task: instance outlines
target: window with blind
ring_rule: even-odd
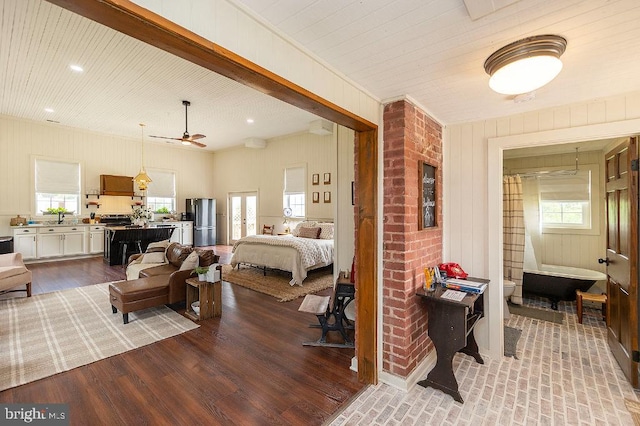
[[[149,185],[147,192],[147,206],[151,211],[163,214],[167,214],[171,212],[175,211],[176,202],[175,179],[175,173],[166,171],[155,170],[149,169],[147,172],[152,181]]]
[[[283,208],[291,208],[293,217],[305,217],[306,197],[306,167],[290,167],[285,169],[284,178],[284,185]]]
[[[573,175],[543,177],[539,178],[538,185],[541,224],[543,228],[558,228],[591,229],[592,225],[592,170],[581,170]]]
[[[81,185],[80,184],[80,163],[39,159],[35,159],[35,189],[36,215],[41,215],[49,209],[57,209],[62,208],[69,212],[74,212],[79,215]]]

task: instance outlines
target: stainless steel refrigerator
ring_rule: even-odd
[[[195,198],[193,199],[186,199],[186,206],[187,220],[193,221],[193,241],[194,247],[211,246],[216,244],[216,199],[203,199]]]

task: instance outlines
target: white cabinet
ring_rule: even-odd
[[[37,248],[38,258],[74,255],[84,254],[85,240],[84,227],[76,226],[62,227],[45,227],[38,229]]]
[[[176,226],[170,238],[170,242],[174,242],[182,244],[182,222],[177,222],[172,224]]]
[[[181,243],[184,245],[193,245],[193,222],[182,222],[181,233]]]
[[[36,234],[37,232],[35,228],[21,228],[19,229],[14,229],[13,233],[14,239],[14,251],[21,253],[24,260],[33,259],[37,257],[37,251]]]
[[[102,253],[104,250],[104,226],[96,225],[91,225],[88,230],[88,240],[87,245],[88,253],[93,254],[98,253]]]

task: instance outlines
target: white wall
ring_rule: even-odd
[[[335,214],[337,179],[337,167],[336,134],[320,136],[305,132],[267,140],[267,146],[263,149],[240,147],[216,152],[213,158],[213,184],[211,188],[217,201],[217,212],[219,216],[217,234],[218,244],[227,244],[227,204],[229,192],[258,192],[258,228],[261,229],[263,224],[276,225],[276,231],[282,232],[284,228],[282,211],[283,207],[284,171],[285,167],[305,165],[307,172],[307,218],[320,219],[335,219]],[[315,204],[311,202],[311,195],[313,191],[320,192],[320,203]],[[323,173],[331,173],[331,185],[324,185],[322,181]],[[331,192],[331,203],[323,203],[323,195],[325,191]],[[320,185],[312,185],[312,174],[320,174]]]
[[[492,356],[499,357],[502,349],[502,304],[501,271],[502,255],[501,251],[502,237],[501,199],[502,153],[503,149],[616,137],[640,132],[640,92],[623,96],[570,105],[484,121],[446,126],[444,133],[444,261],[454,261],[460,263],[471,275],[489,277],[492,283],[485,297],[485,309],[487,320],[487,327],[481,331],[479,338],[481,346],[487,347]]]
[[[379,100],[306,51],[290,38],[277,34],[270,25],[248,11],[228,0],[207,0],[186,2],[178,2],[174,0],[132,0],[137,4],[176,23],[217,44],[336,104],[374,123],[378,122]]]
[[[82,171],[82,193],[99,187],[99,175],[104,174],[135,176],[141,168],[141,141],[96,133],[55,124],[44,123],[0,115],[0,235],[10,235],[9,219],[19,214],[23,217],[35,216],[35,200],[32,168],[35,156],[80,162]],[[157,144],[146,141],[145,146],[145,167],[175,171],[176,176],[177,210],[184,211],[184,199],[192,197],[213,197],[212,182],[212,168],[213,154],[205,151],[164,144]],[[102,197],[100,209],[82,207],[80,214],[86,218],[91,210],[98,214],[131,212],[131,199],[127,197]]]

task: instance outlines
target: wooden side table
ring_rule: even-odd
[[[221,288],[222,283],[221,280],[216,282],[200,281],[196,278],[188,278],[186,281],[186,307],[185,316],[195,321],[208,319],[214,317],[220,317],[222,313]],[[194,312],[190,304],[196,301],[200,301],[200,307],[199,315]]]

